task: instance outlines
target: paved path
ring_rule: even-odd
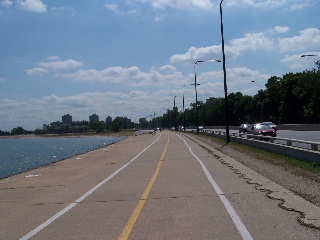
[[[215,150],[196,142],[185,136],[166,131],[154,135],[146,134],[130,137],[123,141],[85,154],[14,176],[0,181],[0,239],[209,239],[301,239],[320,239],[320,230],[303,226],[298,221],[315,225],[319,222],[320,210],[313,205],[302,201],[293,194]],[[282,201],[270,199],[263,188],[276,190],[271,197],[287,199],[285,208],[301,208],[308,213],[305,217],[294,211],[288,211],[278,206]],[[242,174],[250,178],[252,183],[259,183],[262,190],[256,190],[256,184],[249,184]]]

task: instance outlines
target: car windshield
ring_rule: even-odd
[[[272,128],[268,125],[262,125],[258,124],[260,125],[256,125],[256,129],[269,129]]]

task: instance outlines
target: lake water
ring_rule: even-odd
[[[23,138],[11,139],[6,138],[0,139],[0,179],[44,165],[52,163],[97,149],[110,144],[123,140],[125,137],[90,137],[68,138],[59,137],[47,138],[39,137],[41,138]]]

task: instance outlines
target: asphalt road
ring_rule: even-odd
[[[297,199],[295,195],[217,151],[213,149],[208,150],[204,145],[199,144],[185,136],[167,131],[154,134],[144,134],[129,138],[121,142],[69,159],[8,178],[0,180],[0,214],[1,222],[0,239],[207,239],[232,240],[243,239],[320,239],[320,230],[301,225],[297,220],[302,217],[298,212],[286,210],[278,206],[282,201],[270,199],[263,186],[268,184],[268,189],[277,189],[273,198],[283,198],[289,203]],[[300,199],[292,206],[285,206],[292,210],[304,206],[311,209],[312,216],[307,221],[320,220],[320,209]],[[243,175],[250,176],[252,184],[248,184]],[[309,218],[308,209],[305,217]],[[256,184],[260,186],[258,191]]]

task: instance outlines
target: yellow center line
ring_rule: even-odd
[[[164,160],[169,143],[169,134],[168,137],[167,143],[161,157],[159,161],[156,169],[147,187],[144,192],[128,222],[121,234],[119,238],[119,240],[125,240],[129,238],[131,231],[132,231],[135,224],[146,201],[151,190],[155,182],[160,171],[161,166]]]

